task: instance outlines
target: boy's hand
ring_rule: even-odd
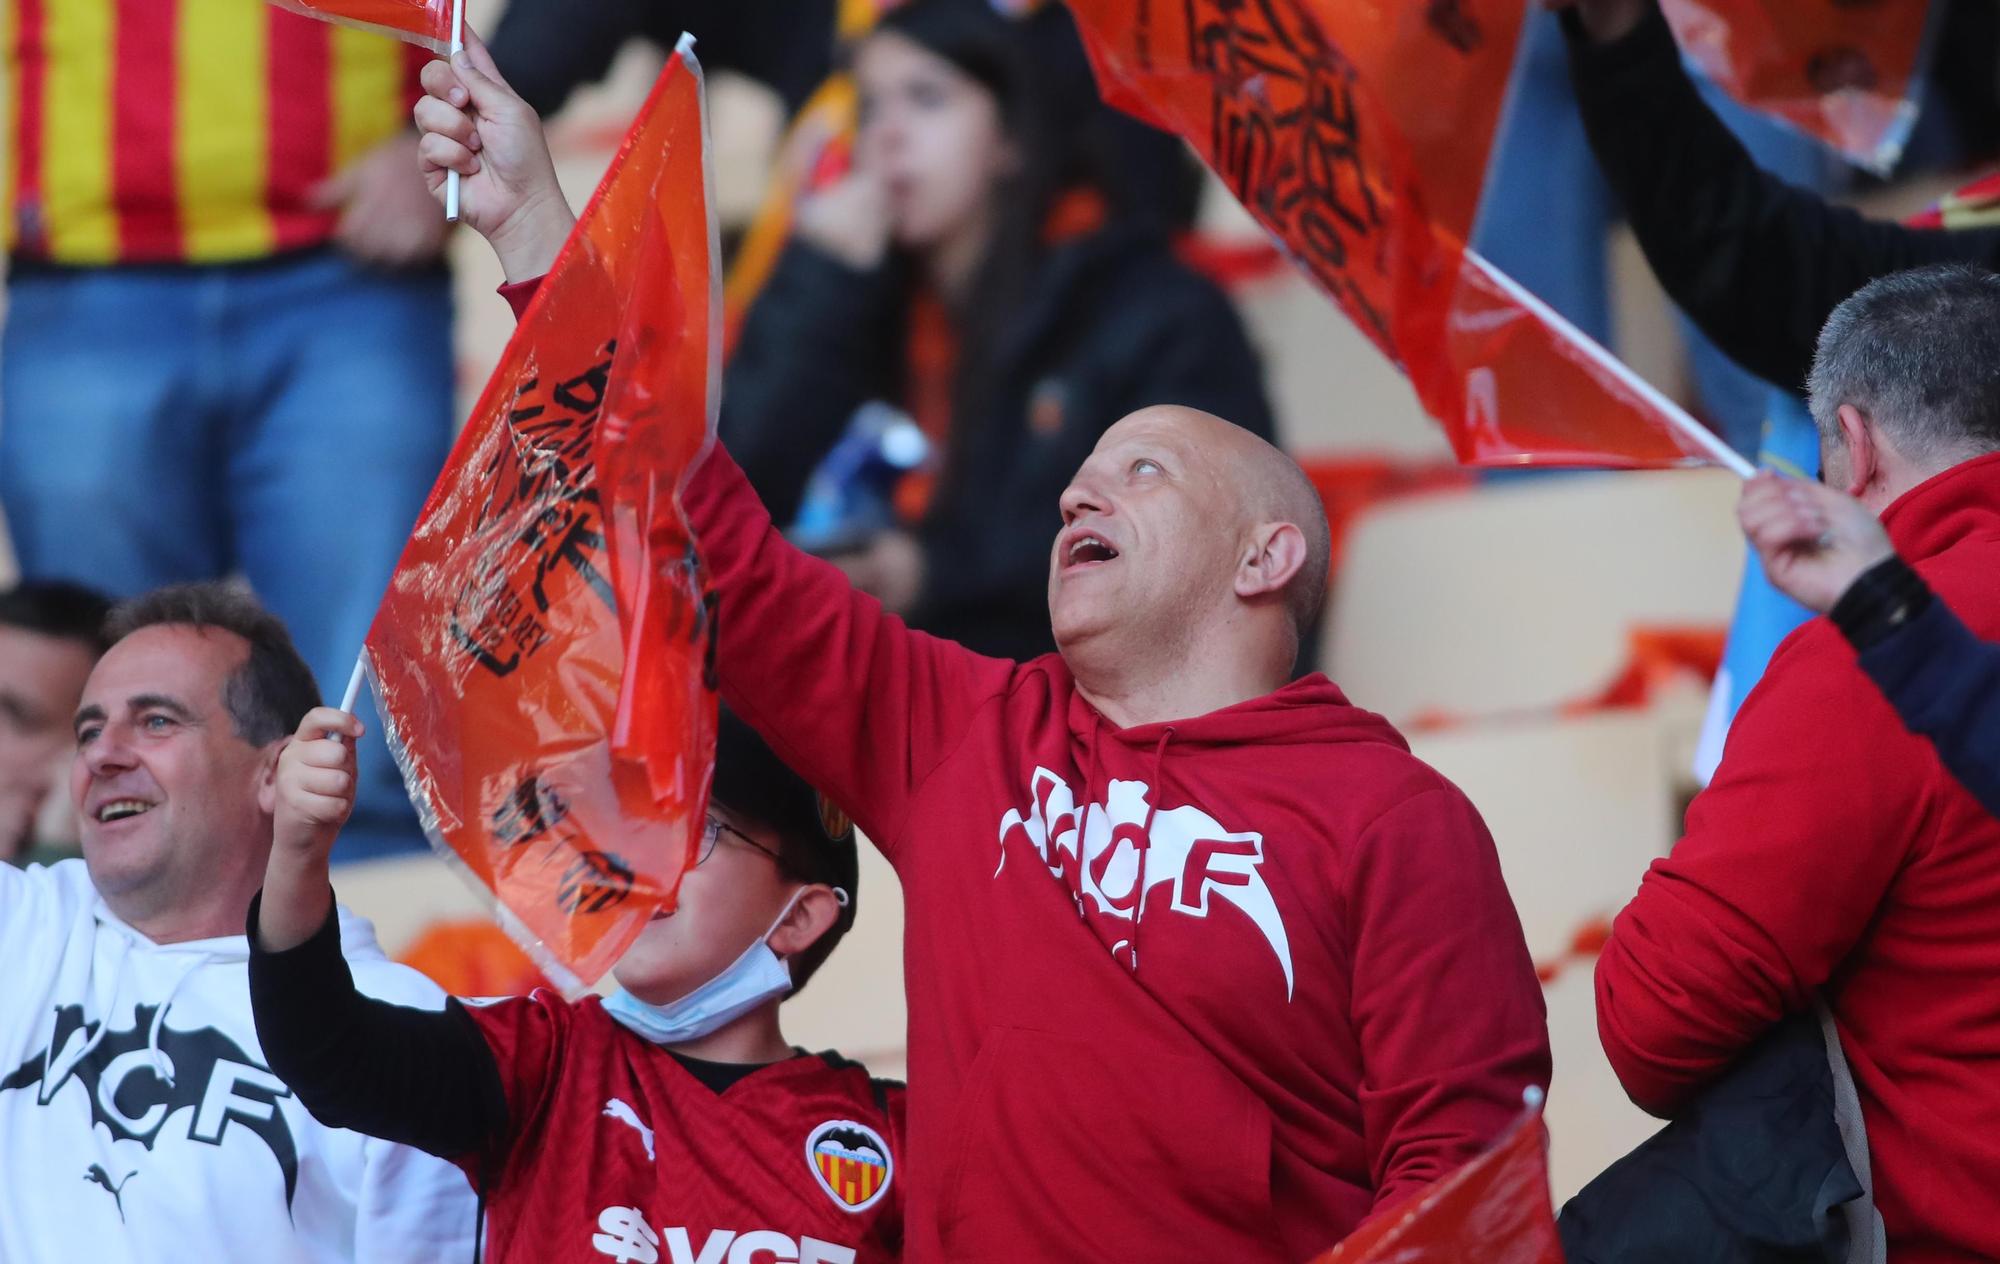
[[[510,283],[546,274],[575,220],[558,185],[539,117],[504,81],[482,42],[468,28],[464,49],[449,61],[435,60],[426,65],[421,76],[426,95],[417,102],[412,114],[419,132],[419,165],[434,196],[442,200],[448,170],[460,173],[460,218],[492,243]]]
[[[1772,584],[1817,613],[1827,613],[1852,582],[1864,571],[1891,555],[1893,550],[1886,533],[1874,514],[1858,501],[1824,485],[1763,472],[1745,484],[1738,506],[1739,523],[1758,552]]]
[[[327,860],[332,846],[353,808],[356,784],[355,743],[364,732],[358,718],[329,706],[311,710],[280,754],[274,780],[273,842],[259,914],[258,940],[267,951],[281,951],[308,940],[324,921],[332,899]]]

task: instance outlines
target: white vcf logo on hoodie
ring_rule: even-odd
[[[1001,860],[995,876],[1005,867],[1007,839],[1018,831],[1032,845],[1052,874],[1062,878],[1094,912],[1136,923],[1143,896],[1162,884],[1171,887],[1171,910],[1205,920],[1217,899],[1235,906],[1261,931],[1283,972],[1289,1000],[1293,989],[1293,968],[1286,929],[1260,868],[1263,858],[1262,834],[1254,831],[1230,831],[1195,805],[1153,810],[1146,782],[1112,779],[1103,802],[1077,806],[1072,788],[1057,774],[1037,766],[1031,784],[1032,803],[1026,814],[1010,808],[1000,823]],[[1136,965],[1136,952],[1127,938],[1111,945],[1114,956],[1129,950]]]

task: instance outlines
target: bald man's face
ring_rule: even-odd
[[[1132,415],[1109,428],[1061,498],[1063,525],[1053,548],[1048,592],[1052,627],[1059,648],[1108,631],[1144,630],[1164,638],[1190,634],[1196,613],[1230,592],[1244,523],[1244,503],[1231,475],[1232,426],[1186,409],[1155,408]]]

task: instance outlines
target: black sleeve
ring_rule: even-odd
[[[1870,220],[1764,173],[1703,101],[1684,69],[1671,30],[1655,5],[1644,22],[1623,39],[1600,45],[1590,40],[1571,11],[1563,14],[1573,80],[1590,144],[1660,284],[1697,325],[1738,363],[1776,385],[1801,391],[1820,327],[1835,306],[1871,279],[1898,270],[1940,261],[2000,262],[2000,229],[1941,231]]]
[[[507,1134],[507,1107],[493,1054],[477,1027],[454,998],[443,1011],[429,1011],[376,1000],[359,993],[340,949],[337,916],[331,907],[324,925],[306,942],[280,953],[258,948],[260,894],[251,904],[246,928],[250,943],[249,984],[258,1038],[271,1069],[321,1123],[408,1145],[449,1160],[480,1154]]]
[[[516,92],[544,118],[558,111],[577,87],[601,79],[624,44],[634,36],[649,33],[648,5],[642,0],[510,0],[487,44],[499,70]]]
[[[872,273],[858,271],[797,240],[786,246],[763,289],[749,308],[726,375],[718,434],[778,524],[788,523],[795,515],[809,477],[839,437],[857,407],[883,390],[892,282],[885,269]]]
[[[1860,664],[1912,731],[1931,740],[1944,764],[1990,813],[2000,817],[2000,647],[1977,638],[1904,562],[1893,557],[1864,573],[1829,613],[1834,623],[1858,650]]]

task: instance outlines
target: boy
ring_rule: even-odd
[[[894,1259],[900,1251],[902,1091],[833,1054],[807,1054],[785,1043],[777,1013],[853,922],[857,862],[852,832],[740,722],[722,715],[708,825],[673,914],[657,917],[615,967],[619,993],[570,1003],[548,991],[427,1014],[357,994],[330,936],[327,854],[352,802],[354,717],[324,707],[309,714],[279,762],[276,837],[264,888],[250,913],[252,1007],[270,1062],[318,1119],[418,1147],[458,1163],[486,1203],[493,1261],[616,1261],[627,1264],[853,1264]]]

